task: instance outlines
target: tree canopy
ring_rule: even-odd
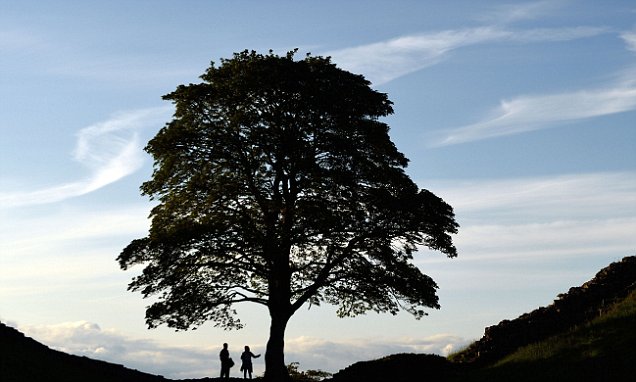
[[[131,242],[118,258],[123,270],[135,264],[145,265],[142,275],[135,277],[128,288],[158,298],[147,308],[146,319],[150,328],[163,323],[178,329],[188,329],[210,321],[223,328],[241,328],[234,307],[243,301],[267,306],[272,322],[266,357],[266,377],[276,378],[286,374],[283,355],[284,331],[289,318],[303,305],[327,303],[338,306],[338,316],[353,316],[370,311],[396,313],[402,309],[419,318],[426,314],[424,308],[439,308],[435,282],[412,264],[413,254],[421,245],[453,257],[457,254],[450,235],[458,229],[452,208],[435,194],[419,188],[405,172],[408,161],[390,139],[388,125],[379,119],[394,112],[387,95],[374,90],[365,78],[338,68],[328,57],[310,56],[297,60],[293,51],[284,56],[244,51],[211,66],[201,77],[201,83],[178,86],[175,91],[163,97],[177,107],[173,117],[145,147],[155,160],[152,178],[141,186],[142,192],[158,202],[151,212],[152,223],[148,236]]]

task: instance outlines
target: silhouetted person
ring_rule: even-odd
[[[244,379],[246,379],[249,372],[249,378],[252,379],[253,366],[252,365],[252,358],[256,358],[260,357],[260,354],[256,355],[253,354],[250,350],[249,346],[245,346],[245,351],[242,353],[241,358],[242,363],[241,370],[242,370],[244,375]]]
[[[232,360],[229,355],[228,346],[227,342],[223,344],[223,349],[221,350],[219,355],[221,363],[221,370],[220,377],[229,379],[230,369],[233,365],[234,364]]]

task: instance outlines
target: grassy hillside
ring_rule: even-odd
[[[524,347],[505,357],[492,366],[474,370],[457,379],[463,382],[490,381],[561,381],[631,381],[636,375],[636,290],[596,319],[563,333]]]
[[[632,291],[636,289],[636,256],[630,256],[609,265],[598,272],[594,278],[580,286],[570,288],[568,292],[559,294],[552,304],[542,307],[511,320],[503,320],[499,324],[485,328],[484,336],[461,352],[452,356],[451,359],[456,362],[475,364],[482,366],[493,364],[520,348],[524,346],[542,341],[550,337],[566,332],[572,328],[588,323],[599,316],[599,312],[605,312],[609,307],[622,300]]]

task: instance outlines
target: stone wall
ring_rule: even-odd
[[[636,257],[624,257],[622,261],[611,264],[597,273],[595,277],[581,286],[572,288],[566,293],[558,295],[557,299],[550,305],[525,314],[515,319],[502,321],[497,325],[486,328],[484,336],[464,351],[454,357],[455,361],[464,362],[491,363],[514,351],[522,346],[539,341],[580,324],[596,317],[616,301],[625,297],[632,291],[636,289]]]

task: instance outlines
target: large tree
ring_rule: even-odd
[[[132,280],[129,289],[157,298],[146,310],[146,322],[151,328],[163,323],[178,329],[189,329],[210,320],[224,329],[242,327],[234,309],[237,303],[254,303],[266,306],[272,319],[265,357],[265,377],[271,380],[285,379],[287,373],[284,361],[284,332],[289,319],[304,304],[318,305],[323,302],[339,306],[338,316],[353,316],[369,311],[396,313],[402,309],[419,318],[426,314],[422,308],[439,308],[435,282],[412,264],[413,254],[421,245],[456,257],[451,235],[458,229],[451,206],[429,191],[419,189],[404,171],[408,161],[389,138],[389,127],[379,119],[394,112],[387,96],[372,89],[364,77],[339,69],[327,58],[308,55],[299,61],[292,51],[284,56],[244,51],[211,66],[201,77],[202,83],[177,86],[175,91],[163,97],[176,105],[174,116],[145,147],[155,160],[153,177],[142,185],[142,192],[158,202],[151,212],[152,223],[148,237],[132,241],[117,258],[123,270],[135,264],[145,264],[144,272]]]

